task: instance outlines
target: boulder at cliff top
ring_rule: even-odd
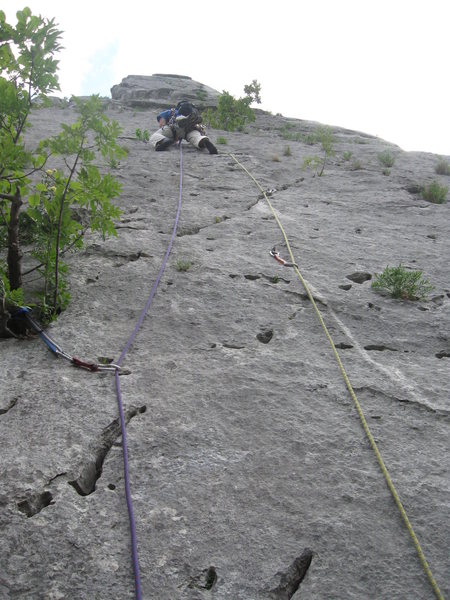
[[[310,145],[318,124],[258,112],[247,133],[210,130],[211,141],[226,140],[215,157],[186,144],[160,153],[134,135],[154,123],[159,106],[142,111],[109,101],[106,114],[120,123],[128,156],[111,172],[123,186],[118,236],[104,242],[88,234],[84,250],[69,257],[71,305],[47,331],[69,354],[97,362],[102,357],[117,360],[147,301],[170,240],[178,204],[181,161],[183,166],[182,205],[177,237],[150,310],[124,361],[120,379],[126,422],[143,600],[433,600],[434,594],[369,443],[320,323],[292,268],[283,267],[269,254],[273,246],[288,260],[280,231],[261,192],[228,153],[234,154],[266,190],[290,240],[297,264],[313,291],[386,464],[444,597],[450,597],[450,494],[450,368],[450,203],[432,204],[421,197],[420,189],[434,180],[448,186],[449,177],[435,174],[437,155],[408,152],[372,136],[333,127],[334,150],[321,177],[301,168],[307,156],[323,156],[319,144]],[[121,441],[113,374],[91,374],[53,356],[37,337],[1,340],[0,421],[0,598],[27,600],[132,600],[134,593]],[[395,300],[371,289],[374,274],[399,263],[409,270],[420,269],[436,288],[425,301]],[[72,105],[35,110],[27,137],[29,147],[77,118]],[[385,149],[396,159],[389,171],[378,160]],[[178,98],[185,90],[176,86],[169,92]],[[34,267],[32,256],[25,254],[26,267]]]
[[[176,105],[179,100],[184,99],[192,102],[201,108],[217,107],[218,92],[213,89],[186,76],[169,74],[155,74],[151,76],[143,76],[133,75],[125,77],[120,84],[111,87],[111,98],[127,106],[147,108],[151,107],[164,108]]]

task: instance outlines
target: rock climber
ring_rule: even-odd
[[[162,151],[167,149],[175,142],[185,139],[196,148],[201,149],[206,148],[210,154],[218,154],[217,149],[209,139],[207,135],[204,127],[201,123],[201,118],[197,108],[189,102],[182,101],[174,108],[166,109],[157,115],[157,120],[160,128],[150,136],[150,143],[152,143],[156,151]]]

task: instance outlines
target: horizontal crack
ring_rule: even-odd
[[[223,347],[230,349],[234,349],[239,350],[245,348],[245,345],[240,344],[236,343],[222,342]]]
[[[372,345],[368,345],[364,346],[364,350],[369,351],[387,351],[385,350],[397,352],[395,351],[398,351],[394,348],[387,346],[383,345],[371,344]]]
[[[423,410],[432,414],[446,419],[450,419],[450,411],[443,409],[437,409],[417,401],[408,399],[384,392],[373,386],[364,386],[360,387],[353,387],[354,391],[358,394],[361,392],[367,392],[375,397],[380,396],[389,400],[410,405],[420,410]]]
[[[354,346],[352,344],[344,343],[346,342],[341,342],[336,344],[335,343],[335,348],[340,349],[352,349]]]

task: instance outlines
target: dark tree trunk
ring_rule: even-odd
[[[7,259],[8,265],[8,275],[11,291],[22,287],[22,283],[21,262],[22,256],[19,243],[19,216],[21,207],[23,203],[21,197],[19,188],[17,188],[14,198],[11,200],[10,215],[10,221],[8,227],[8,255]]]

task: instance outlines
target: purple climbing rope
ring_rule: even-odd
[[[121,428],[124,470],[124,482],[126,499],[128,510],[130,528],[132,560],[135,584],[135,592],[136,600],[141,600],[142,596],[141,591],[136,529],[130,485],[128,454],[125,419],[120,386],[119,374],[119,370],[115,370],[115,379],[118,405]],[[181,209],[182,189],[182,150],[180,145],[180,177],[178,207],[171,237],[160,268],[145,306],[141,313],[136,325],[134,329],[129,337],[119,358],[115,364],[121,365],[139,330],[149,309],[166,266],[176,233]]]

